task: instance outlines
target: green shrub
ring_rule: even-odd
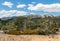
[[[26,29],[28,30],[22,31],[24,32],[20,34],[29,34],[27,35],[34,34],[38,34],[38,30],[30,30]]]
[[[7,32],[7,34],[18,35],[20,35],[20,31],[14,30],[9,30],[11,31]]]

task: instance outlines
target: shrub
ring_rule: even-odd
[[[9,30],[11,31],[7,32],[7,34],[18,35],[20,35],[20,31],[14,30]]]
[[[20,34],[29,34],[27,35],[34,34],[38,34],[38,30],[28,30],[30,29],[23,31],[24,32]]]

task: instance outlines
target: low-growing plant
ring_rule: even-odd
[[[9,30],[11,31],[7,32],[7,34],[18,35],[20,35],[20,31],[14,30]]]

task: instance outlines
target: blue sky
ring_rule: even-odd
[[[60,0],[0,0],[0,18],[3,17],[14,16],[18,16],[32,14],[41,14],[39,15],[49,14],[56,15],[54,16],[60,15]]]

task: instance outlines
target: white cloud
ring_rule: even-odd
[[[22,16],[27,14],[27,12],[23,11],[17,11],[15,15],[18,16]]]
[[[35,15],[35,13],[30,13],[30,15]]]
[[[37,2],[32,2],[32,4],[35,4]]]
[[[23,8],[27,5],[23,4],[19,4],[18,6],[17,4],[17,8]]]
[[[13,4],[13,3],[5,1],[5,2],[1,4],[7,6],[10,8],[12,8]]]
[[[35,5],[31,4],[28,4],[29,7],[33,7]]]
[[[50,12],[60,12],[60,4],[59,3],[51,4],[43,4],[39,3],[34,6],[33,4],[27,5],[29,6],[28,9],[30,10],[39,11]]]
[[[6,11],[8,10],[0,10],[0,18],[4,17],[8,17],[17,16],[22,16],[27,14],[28,13],[24,11],[12,10]]]

